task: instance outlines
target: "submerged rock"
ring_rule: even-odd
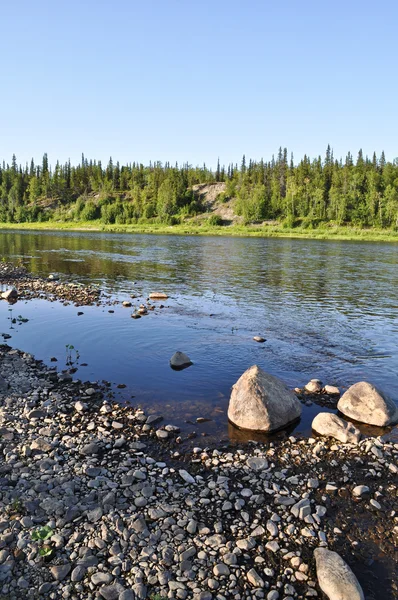
[[[390,397],[368,382],[359,382],[350,387],[343,395],[340,399],[337,406],[338,410],[345,415],[357,421],[376,426],[384,427],[398,422],[398,408]]]
[[[174,369],[178,370],[183,369],[193,364],[191,360],[185,353],[178,351],[171,357],[170,362],[170,366]]]
[[[330,600],[365,600],[362,589],[356,577],[350,568],[338,554],[325,548],[317,548],[314,552],[318,582],[321,589]]]
[[[352,424],[345,421],[336,415],[329,413],[319,413],[314,419],[312,423],[312,429],[318,433],[318,434],[334,438],[343,443],[352,443],[356,444],[359,442],[361,435],[360,431]]]
[[[266,339],[260,336],[255,336],[254,335],[253,340],[259,343],[263,343],[267,340]]]
[[[228,411],[228,419],[239,428],[267,432],[282,428],[299,418],[301,414],[301,405],[294,393],[290,391],[282,381],[264,371],[255,364],[247,370],[232,388]]]

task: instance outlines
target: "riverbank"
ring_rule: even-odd
[[[91,600],[98,597],[112,600],[178,598],[182,600],[281,599],[322,597],[316,572],[313,550],[322,545],[338,552],[354,570],[368,600],[391,600],[397,596],[397,474],[398,445],[379,438],[366,438],[358,445],[341,444],[331,440],[293,437],[280,441],[213,447],[180,445],[178,428],[162,420],[161,414],[148,414],[131,406],[114,404],[109,385],[74,380],[68,371],[58,373],[30,355],[2,344],[0,348],[0,593],[2,598],[64,598]],[[352,492],[358,484],[369,487],[360,497]]]
[[[213,226],[204,222],[200,225],[188,222],[180,225],[169,225],[152,223],[123,225],[115,224],[104,224],[98,221],[78,222],[61,222],[50,221],[37,223],[0,223],[0,229],[9,230],[83,231],[119,233],[153,234],[172,235],[189,235],[251,237],[268,237],[328,240],[361,241],[398,242],[398,231],[369,228],[361,228],[337,226],[329,226],[311,229],[298,227],[292,228],[286,228],[280,225],[241,225]]]

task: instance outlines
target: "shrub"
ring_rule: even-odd
[[[213,215],[210,215],[207,221],[208,225],[213,226],[219,226],[223,225],[223,221],[221,217],[220,216],[216,214],[211,214]]]

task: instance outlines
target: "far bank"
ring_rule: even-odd
[[[44,222],[24,223],[0,223],[0,229],[15,230],[58,230],[104,232],[147,234],[180,235],[190,235],[252,237],[269,237],[330,240],[398,242],[398,231],[383,229],[337,226],[333,225],[310,229],[301,227],[287,228],[280,225],[263,224],[257,225],[231,225],[227,226],[203,224],[201,225],[188,223],[173,225],[151,223],[127,224],[104,224],[99,221],[79,221],[67,222],[48,221]]]

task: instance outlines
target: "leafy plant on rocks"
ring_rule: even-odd
[[[37,529],[32,533],[31,538],[34,541],[40,541],[42,542],[52,537],[53,533],[53,531],[51,527],[47,526],[44,526]]]
[[[40,556],[44,558],[44,560],[49,560],[53,557],[54,553],[54,548],[48,544],[44,543],[53,536],[53,531],[51,527],[47,526],[44,526],[37,529],[32,533],[31,537],[32,541],[38,541],[41,545],[38,552]]]

